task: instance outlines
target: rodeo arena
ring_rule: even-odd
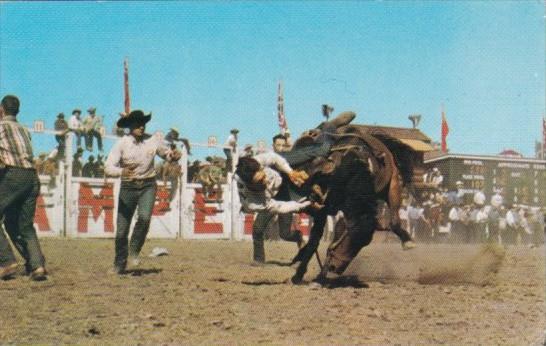
[[[282,82],[278,86],[277,114],[279,132],[253,146],[238,143],[238,129],[225,129],[225,138],[211,137],[203,144],[175,127],[147,134],[145,124],[154,122],[153,115],[130,107],[127,67],[125,62],[125,108],[114,124],[105,124],[99,105],[52,115],[29,126],[18,104],[32,101],[4,94],[0,110],[0,215],[4,220],[0,238],[0,287],[1,299],[0,344],[176,344],[305,344],[334,345],[357,344],[476,344],[539,345],[544,343],[546,163],[543,144],[532,159],[509,149],[494,155],[452,153],[447,148],[448,123],[442,110],[440,144],[419,129],[420,115],[409,115],[409,127],[364,124],[356,113],[318,104],[317,114],[322,113],[322,121],[292,139],[285,115]],[[51,148],[36,147],[36,141],[55,143]]]
[[[153,118],[141,111],[126,109],[109,135],[94,107],[89,108],[87,117],[80,118],[81,110],[75,108],[67,122],[60,112],[53,124],[41,121],[21,131],[37,136],[54,136],[57,146],[48,151],[35,147],[34,169],[40,180],[39,194],[35,197],[34,228],[47,260],[31,258],[33,249],[17,235],[12,215],[22,215],[28,206],[19,203],[20,212],[6,207],[20,190],[1,188],[6,231],[23,259],[1,268],[3,303],[27,307],[4,316],[0,331],[1,343],[31,343],[184,344],[281,344],[351,344],[428,343],[526,344],[539,343],[536,325],[544,322],[544,271],[544,207],[546,200],[546,161],[539,158],[525,158],[511,150],[494,156],[449,153],[446,149],[447,121],[442,113],[442,145],[438,145],[418,129],[419,116],[411,115],[412,128],[360,125],[356,114],[348,111],[330,117],[334,107],[323,105],[324,122],[292,141],[286,123],[280,83],[278,111],[280,134],[272,134],[272,145],[242,146],[237,143],[238,129],[232,129],[224,145],[215,138],[201,144],[182,137],[176,128],[148,135],[137,131]],[[10,125],[14,96],[4,97],[0,133],[4,184],[16,170],[8,161]],[[134,151],[118,143],[141,136],[133,145],[151,145],[156,151]],[[152,174],[140,179],[129,165],[145,162]],[[260,182],[254,175],[264,171],[268,182],[265,191],[252,185]],[[215,154],[192,160],[191,152],[201,149]],[[156,186],[149,202],[144,198],[147,186]],[[134,231],[127,251],[128,226]],[[513,323],[520,314],[526,324]],[[165,159],[152,160],[156,153]],[[241,167],[251,171],[250,179]]]

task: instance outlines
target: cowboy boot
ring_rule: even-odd
[[[347,111],[339,114],[338,115],[338,116],[333,119],[323,123],[321,128],[323,128],[327,125],[331,125],[335,128],[339,128],[339,127],[347,125],[353,121],[357,114],[351,111]]]

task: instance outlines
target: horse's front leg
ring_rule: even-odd
[[[291,279],[292,283],[297,284],[301,283],[306,272],[308,264],[311,259],[313,255],[317,250],[324,231],[324,227],[326,223],[327,215],[324,211],[314,216],[313,222],[313,226],[311,230],[309,240],[307,244],[300,250],[293,260],[292,263],[300,262],[293,277]]]

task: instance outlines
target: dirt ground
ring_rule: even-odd
[[[363,250],[334,288],[323,288],[309,283],[318,269],[314,258],[304,285],[294,286],[288,283],[294,268],[272,264],[261,267],[250,266],[251,242],[178,240],[170,241],[148,240],[142,253],[147,256],[154,247],[166,247],[170,255],[144,259],[137,271],[121,277],[108,273],[113,255],[113,240],[70,240],[46,239],[42,241],[51,277],[47,282],[31,282],[21,273],[11,280],[0,281],[0,344],[208,344],[310,344],[314,345],[381,344],[470,344],[543,345],[545,336],[545,261],[544,248],[511,247],[505,251],[477,246],[421,245],[414,250],[403,252],[399,244],[383,242],[380,238]],[[296,253],[294,244],[282,242],[266,242],[268,261],[287,262]]]

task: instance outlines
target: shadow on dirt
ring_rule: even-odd
[[[281,281],[261,280],[257,280],[259,281],[242,281],[241,283],[245,285],[255,286],[270,285],[283,285],[287,284],[287,280]]]
[[[268,265],[274,265],[284,267],[290,267],[292,264],[292,262],[285,262],[272,260],[270,261],[266,261],[265,264]]]
[[[152,274],[157,274],[162,272],[162,269],[158,269],[152,268],[154,269],[135,269],[127,270],[126,273],[127,275],[134,276],[140,276]]]
[[[346,288],[350,287],[355,288],[369,288],[368,284],[362,281],[355,275],[351,275],[349,276],[341,276],[334,278],[327,278],[320,282],[323,288],[333,289],[338,288]]]

